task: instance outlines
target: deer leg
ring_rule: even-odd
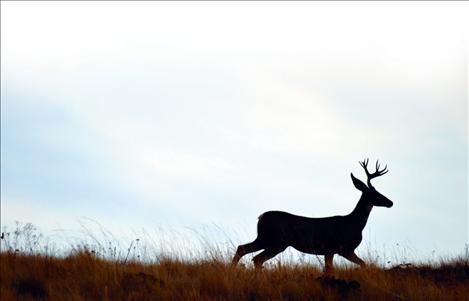
[[[246,254],[250,253],[263,249],[260,245],[257,239],[256,240],[250,243],[243,245],[238,246],[236,253],[233,258],[232,261],[232,265],[236,265],[238,263],[242,256],[246,255]]]
[[[325,261],[324,274],[325,276],[329,276],[333,274],[333,260],[334,254],[326,254],[325,257]]]
[[[366,263],[360,258],[352,251],[352,252],[347,253],[343,254],[339,254],[344,257],[350,261],[356,264],[361,266],[362,267],[366,266]]]
[[[266,249],[262,252],[254,257],[253,260],[256,270],[262,268],[263,263],[268,260],[274,257],[278,254],[282,252],[287,248],[285,247],[281,247],[283,248],[270,248]]]

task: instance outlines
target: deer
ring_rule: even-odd
[[[387,165],[380,171],[380,162],[376,161],[376,170],[373,174],[368,171],[369,158],[359,162],[367,175],[367,185],[357,178],[351,172],[351,178],[355,188],[361,191],[361,197],[352,212],[347,215],[340,215],[327,217],[315,218],[296,215],[281,211],[266,211],[258,217],[257,230],[257,238],[252,242],[238,246],[232,261],[232,266],[236,266],[241,258],[247,254],[262,250],[262,252],[253,257],[253,262],[256,269],[261,269],[264,262],[276,256],[290,246],[303,253],[319,255],[324,255],[324,275],[333,275],[333,257],[337,254],[362,267],[366,266],[365,262],[355,254],[355,250],[360,244],[362,240],[362,232],[366,225],[370,212],[374,206],[392,208],[393,202],[376,190],[371,183],[372,179],[388,173]]]

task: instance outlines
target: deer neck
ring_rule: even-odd
[[[369,204],[369,203],[365,198],[363,194],[362,195],[359,201],[353,211],[349,215],[353,222],[353,227],[357,229],[358,230],[363,230],[366,225],[368,218],[373,206]]]

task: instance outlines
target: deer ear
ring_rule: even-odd
[[[360,180],[354,177],[354,176],[351,172],[351,177],[354,185],[357,189],[361,191],[364,191],[369,188]]]

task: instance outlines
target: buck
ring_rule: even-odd
[[[280,211],[269,211],[259,215],[257,226],[257,237],[253,242],[239,246],[231,264],[236,265],[243,255],[264,249],[261,253],[254,257],[253,261],[256,268],[261,268],[264,262],[272,258],[290,246],[302,252],[325,256],[324,273],[330,275],[333,271],[333,258],[336,253],[361,266],[366,266],[365,262],[355,254],[355,250],[362,241],[362,232],[366,224],[373,206],[390,208],[394,203],[377,191],[371,184],[371,179],[384,175],[388,172],[387,165],[381,170],[377,160],[376,165],[376,171],[370,174],[367,168],[369,159],[359,162],[365,171],[367,178],[367,185],[357,178],[351,173],[352,182],[356,188],[362,192],[361,196],[355,208],[350,214],[343,216],[335,216],[319,218],[311,218]]]

